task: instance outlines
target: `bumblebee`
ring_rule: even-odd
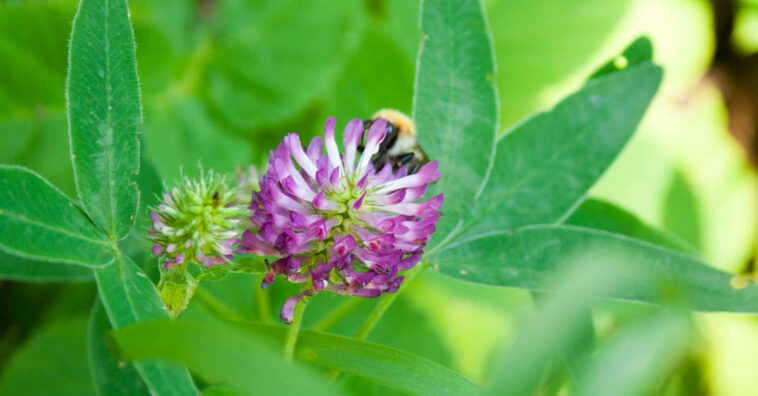
[[[364,139],[367,135],[370,125],[379,118],[387,120],[387,134],[380,144],[378,151],[371,159],[375,170],[380,170],[386,163],[390,163],[394,172],[406,165],[409,174],[414,174],[425,164],[430,161],[427,155],[417,142],[415,125],[412,119],[399,111],[390,109],[382,109],[377,112],[369,119],[364,121]],[[359,151],[363,152],[364,146],[360,145]]]

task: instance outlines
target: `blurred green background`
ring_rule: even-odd
[[[758,79],[758,68],[732,67],[758,51],[758,0],[732,2],[696,0],[485,0],[497,60],[502,129],[539,109],[548,107],[580,86],[590,72],[642,33],[654,42],[656,62],[666,68],[663,85],[631,143],[591,194],[618,204],[650,224],[671,231],[700,249],[712,265],[735,273],[751,273],[754,268],[758,218],[758,178],[748,158],[753,157],[758,94],[739,96]],[[410,114],[416,56],[421,35],[418,26],[418,1],[410,0],[181,0],[130,0],[144,106],[143,157],[166,180],[197,172],[197,163],[227,173],[251,163],[259,165],[287,132],[298,131],[305,141],[321,131],[325,117],[366,118],[379,108],[392,107]],[[72,1],[0,1],[0,163],[22,164],[36,171],[75,197],[69,158],[64,91],[69,33],[76,3]],[[472,286],[426,271],[405,291],[369,339],[415,353],[452,368],[479,382],[484,381],[493,350],[513,339],[524,324],[524,314],[535,307],[528,292]],[[91,394],[93,390],[87,369],[85,342],[86,319],[96,292],[93,284],[43,285],[5,281],[0,284],[0,388],[12,394]],[[694,314],[697,335],[656,386],[667,394],[758,396],[758,318],[718,314]],[[241,316],[250,316],[254,310],[279,307],[287,293],[286,286],[276,285],[269,307],[256,307],[253,297],[256,281],[252,277],[234,276],[202,287]],[[609,302],[593,311],[593,325],[600,342],[610,339],[622,328],[655,308]],[[306,315],[305,326],[315,325],[340,298],[319,295]],[[360,307],[332,330],[350,335],[375,302],[361,300]],[[725,39],[719,30],[724,4],[732,4],[733,35]],[[203,315],[194,300],[186,316]],[[371,385],[372,392],[385,395],[386,389]],[[35,381],[29,384],[32,367]]]

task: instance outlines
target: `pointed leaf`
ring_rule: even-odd
[[[0,249],[28,259],[82,265],[94,267],[106,265],[112,258],[112,249],[109,242],[76,205],[52,185],[35,173],[27,169],[14,166],[0,165]]]
[[[77,191],[88,213],[97,225],[114,240],[127,235],[134,222],[138,204],[138,191],[135,180],[139,167],[138,129],[141,122],[141,108],[135,56],[135,45],[126,0],[82,0],[73,23],[69,56],[69,69],[66,90],[70,143]]]
[[[592,79],[579,91],[565,99],[549,112],[539,114],[516,126],[499,140],[493,171],[480,197],[464,204],[465,213],[447,240],[474,238],[499,230],[511,230],[526,226],[559,222],[583,200],[587,192],[619,154],[636,128],[657,89],[661,79],[661,69],[647,61]]]
[[[418,57],[416,75],[416,89],[413,104],[413,116],[417,125],[419,142],[432,160],[438,161],[442,178],[431,187],[434,193],[444,192],[445,200],[442,210],[445,214],[438,226],[438,239],[448,233],[460,218],[459,208],[475,194],[487,177],[494,154],[495,139],[498,127],[497,116],[498,112],[496,88],[493,82],[495,71],[492,46],[485,16],[479,0],[423,0],[421,11],[421,27],[424,37]]]
[[[590,198],[583,202],[570,216],[563,224],[573,225],[585,228],[608,231],[612,233],[626,236],[680,252],[696,256],[700,256],[699,252],[694,248],[674,235],[654,228],[644,223],[634,215],[606,201]]]
[[[439,254],[438,270],[444,274],[464,280],[489,285],[551,291],[551,280],[565,269],[566,263],[581,257],[599,268],[612,263],[619,263],[638,270],[644,275],[635,279],[635,287],[628,290],[608,290],[603,297],[634,301],[655,303],[660,295],[659,280],[666,280],[676,289],[675,293],[681,293],[693,310],[704,311],[758,312],[758,285],[752,284],[741,290],[734,290],[729,283],[733,276],[709,267],[698,258],[625,236],[604,231],[564,225],[547,225],[530,227],[512,232],[494,233],[453,245]]]

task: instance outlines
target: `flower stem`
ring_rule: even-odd
[[[367,337],[401,292],[412,280],[426,265],[421,263],[406,273],[403,285],[396,293],[384,295],[382,299],[376,306],[369,316],[356,333],[354,337],[357,339],[362,340],[366,339]]]
[[[269,297],[267,293],[260,287],[260,277],[256,277],[256,282],[254,285],[254,290],[253,295],[255,310],[256,315],[259,321],[266,324],[271,322],[271,316],[269,304]]]
[[[217,318],[227,320],[243,323],[247,323],[251,322],[225,305],[203,288],[198,287],[198,288],[195,292],[194,296],[206,309],[210,314]]]
[[[356,333],[354,338],[364,341],[400,293],[400,291],[405,289],[407,286],[419,272],[428,266],[428,263],[423,262],[418,265],[407,272],[406,272],[402,287],[396,293],[385,295],[382,299],[375,307],[369,316]],[[329,383],[334,384],[339,378],[342,372],[338,370],[330,370]]]
[[[365,301],[364,299],[352,297],[349,297],[333,310],[319,321],[313,328],[315,331],[326,332],[352,312]]]
[[[286,361],[290,362],[293,360],[294,352],[299,331],[305,308],[307,297],[304,297],[302,301],[295,307],[293,315],[293,320],[288,329],[286,337],[284,355]]]

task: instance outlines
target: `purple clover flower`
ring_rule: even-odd
[[[289,134],[270,156],[267,171],[260,179],[260,191],[253,193],[250,207],[252,228],[243,234],[240,252],[277,257],[262,283],[263,289],[273,283],[275,275],[282,275],[292,282],[307,284],[303,292],[286,300],[280,315],[285,322],[291,323],[294,307],[305,297],[324,291],[372,298],[397,291],[403,279],[402,272],[415,266],[436,225],[444,198],[442,194],[420,202],[429,184],[441,178],[436,161],[427,163],[417,173],[409,175],[406,167],[394,171],[389,162],[377,171],[370,160],[387,134],[386,121],[380,118],[370,126],[362,155],[358,148],[365,132],[361,119],[352,119],[344,129],[343,140],[344,154],[340,155],[335,139],[336,118],[329,118],[326,122],[323,139],[315,137],[304,151],[297,133]]]

